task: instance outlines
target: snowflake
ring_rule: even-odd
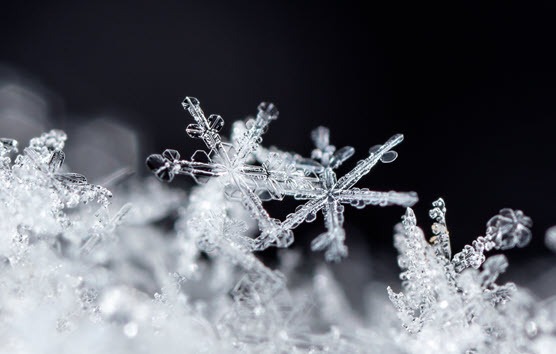
[[[211,177],[217,177],[221,182],[224,193],[231,199],[240,200],[258,223],[261,233],[251,244],[252,250],[261,250],[270,246],[287,247],[293,242],[293,229],[304,221],[313,222],[318,211],[323,210],[327,232],[318,237],[311,245],[314,250],[327,249],[325,256],[327,260],[338,260],[347,255],[347,249],[344,243],[345,233],[343,226],[343,204],[350,204],[358,208],[371,204],[384,206],[393,204],[405,206],[413,205],[417,200],[416,193],[378,192],[352,187],[380,161],[387,163],[395,160],[397,153],[391,149],[403,140],[403,135],[396,135],[382,145],[371,148],[369,157],[359,162],[353,170],[338,180],[334,171],[347,159],[353,155],[354,150],[351,146],[337,150],[329,142],[329,130],[321,127],[312,132],[316,147],[310,160],[295,154],[285,153],[278,150],[268,151],[261,147],[262,135],[271,121],[277,118],[278,112],[273,104],[262,103],[256,118],[249,119],[246,123],[236,123],[233,128],[232,143],[225,143],[219,133],[225,123],[219,115],[205,116],[197,99],[187,96],[182,105],[196,121],[185,129],[190,137],[202,139],[209,151],[197,150],[189,160],[182,160],[177,150],[167,149],[161,154],[154,154],[148,157],[146,164],[161,181],[171,182],[176,175],[189,175],[201,184]],[[262,205],[263,200],[273,199],[280,200],[287,196],[309,201],[287,217],[284,222],[271,218]],[[252,164],[259,159],[260,165]]]
[[[231,198],[238,198],[258,222],[260,230],[264,233],[268,233],[276,236],[277,245],[285,247],[293,242],[293,236],[291,231],[281,229],[279,220],[271,218],[262,205],[262,201],[257,192],[257,181],[264,181],[274,178],[274,174],[265,166],[256,166],[248,164],[252,153],[262,140],[262,135],[270,122],[278,117],[278,113],[273,104],[262,103],[259,107],[259,112],[256,119],[250,126],[236,146],[223,142],[219,132],[225,123],[220,116],[216,115],[205,116],[196,98],[186,97],[182,105],[197,122],[188,126],[186,130],[190,137],[202,139],[209,151],[198,150],[191,156],[191,161],[181,160],[178,152],[174,150],[167,150],[161,155],[150,155],[147,160],[147,165],[159,179],[170,182],[177,174],[191,175],[199,183],[204,182],[207,177],[225,177],[221,180],[225,193]]]
[[[358,208],[362,208],[367,205],[393,205],[412,206],[417,200],[417,193],[379,192],[352,187],[380,161],[387,163],[393,162],[397,158],[397,153],[391,149],[403,140],[403,135],[395,135],[383,145],[378,145],[371,148],[369,157],[358,162],[355,168],[338,180],[334,170],[355,153],[352,147],[337,149],[329,143],[329,129],[320,126],[311,134],[316,147],[312,154],[312,158],[319,161],[310,168],[305,162],[302,167],[316,173],[320,181],[319,187],[311,190],[299,189],[294,197],[299,200],[310,200],[298,208],[294,213],[288,215],[281,226],[286,229],[294,228],[304,221],[311,222],[315,220],[318,212],[322,210],[327,231],[316,238],[311,245],[313,250],[321,250],[326,249],[325,258],[330,261],[338,261],[343,257],[347,256],[347,248],[344,243],[345,233],[343,226],[344,218],[343,214],[344,208],[343,204],[349,204]]]

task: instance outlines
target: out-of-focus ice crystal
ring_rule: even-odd
[[[556,226],[553,226],[546,231],[545,238],[545,243],[548,248],[554,252],[556,252]]]

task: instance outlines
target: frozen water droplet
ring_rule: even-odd
[[[545,244],[551,251],[556,252],[556,226],[553,226],[546,231],[545,240]]]
[[[398,156],[398,153],[394,151],[388,151],[381,156],[380,160],[384,163],[390,163],[394,161],[395,161]]]
[[[126,336],[130,338],[132,338],[136,336],[138,332],[138,327],[137,323],[133,322],[129,322],[124,326],[123,331]]]
[[[529,338],[533,338],[537,336],[538,332],[538,328],[537,324],[533,321],[527,321],[525,325],[525,329],[526,333]]]
[[[259,112],[264,113],[270,118],[268,119],[276,119],[278,116],[278,111],[275,105],[271,103],[263,102],[258,106],[258,108]]]
[[[306,220],[308,222],[312,222],[316,220],[317,216],[316,212],[312,212],[307,215]]]

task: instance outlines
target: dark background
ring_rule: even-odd
[[[309,154],[312,147],[308,138],[311,129],[321,124],[330,127],[336,146],[351,145],[358,149],[352,163],[365,156],[368,148],[399,132],[407,138],[397,149],[401,156],[394,164],[377,166],[358,186],[379,190],[415,190],[422,200],[415,208],[421,225],[428,230],[427,209],[436,197],[444,197],[448,207],[448,219],[456,251],[483,232],[486,221],[502,207],[520,208],[534,219],[534,240],[525,250],[508,252],[515,267],[536,255],[549,255],[543,244],[544,230],[556,223],[552,202],[556,194],[556,171],[554,163],[556,72],[556,6],[549,2],[542,3],[502,1],[423,3],[397,2],[356,3],[340,2],[254,2],[250,3],[169,1],[148,3],[134,1],[87,4],[80,2],[11,1],[0,10],[1,61],[32,77],[64,98],[64,105],[54,112],[62,129],[75,117],[92,117],[109,112],[140,133],[143,157],[171,146],[186,156],[196,147],[182,130],[192,120],[181,108],[180,101],[188,94],[200,99],[206,113],[220,113],[228,123],[255,112],[261,100],[274,101],[282,112],[265,137],[265,143]],[[352,253],[366,247],[378,253],[392,251],[391,231],[403,210],[397,207],[383,208],[369,207],[363,210],[348,209],[345,217]],[[323,229],[322,220],[301,229],[299,243],[306,243]],[[395,258],[389,256],[387,264],[395,268]]]

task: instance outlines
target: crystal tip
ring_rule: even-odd
[[[192,106],[199,106],[200,104],[200,103],[198,99],[194,97],[186,96],[184,100],[182,101],[182,105],[184,109],[188,109]]]

